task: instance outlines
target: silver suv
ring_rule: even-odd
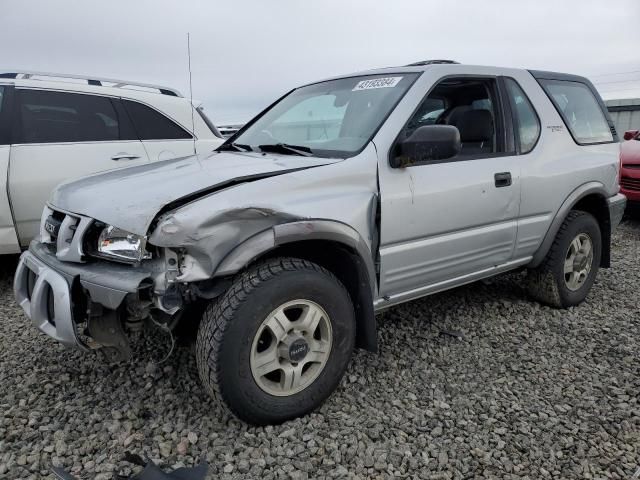
[[[38,328],[67,346],[102,352],[112,362],[130,358],[130,335],[146,326],[172,332],[197,330],[197,361],[201,379],[210,393],[243,420],[257,424],[279,422],[307,413],[322,403],[338,385],[355,347],[377,350],[375,312],[409,300],[519,268],[527,268],[531,297],[556,308],[570,307],[585,300],[599,268],[610,266],[610,236],[620,220],[627,200],[618,192],[619,148],[614,127],[593,85],[585,78],[557,73],[462,65],[447,61],[429,61],[329,79],[294,89],[253,119],[213,153],[114,171],[63,184],[54,191],[42,216],[40,236],[22,256],[15,278],[15,298]]]

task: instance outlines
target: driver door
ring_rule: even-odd
[[[513,145],[505,131],[506,123],[496,77],[464,78],[443,81],[432,90],[399,135],[398,139],[406,138],[411,132],[406,129],[433,123],[449,124],[457,127],[461,133],[462,151],[454,158],[403,168],[392,168],[387,160],[380,163],[381,218],[380,277],[380,297],[420,296],[421,292],[433,291],[469,281],[482,272],[489,272],[512,259],[517,230],[520,200],[520,166]],[[439,108],[434,96],[444,99],[445,109],[434,119],[425,103],[432,102],[434,109]],[[492,120],[491,127],[476,123]],[[454,122],[454,110],[458,115]],[[483,142],[483,132],[487,132]]]

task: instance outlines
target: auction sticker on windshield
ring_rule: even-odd
[[[386,88],[395,87],[400,81],[404,77],[384,77],[382,78],[377,78],[365,80],[358,82],[352,91],[356,91],[369,89]]]

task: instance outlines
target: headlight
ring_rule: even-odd
[[[113,226],[107,226],[101,232],[98,238],[98,243],[97,250],[99,255],[117,260],[129,262],[137,262],[146,259],[151,258],[151,254],[145,250],[146,238],[123,230]]]

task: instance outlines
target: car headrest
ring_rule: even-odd
[[[491,112],[483,109],[484,110],[470,110],[462,113],[457,123],[457,127],[460,133],[461,142],[482,142],[492,140],[494,131],[493,122],[493,118]]]
[[[452,108],[447,114],[446,119],[447,124],[455,126],[459,121],[461,117],[465,112],[470,111],[472,107],[468,105],[461,105]]]
[[[471,109],[471,105],[460,105],[458,106],[452,107],[444,111],[437,119],[436,123],[440,124],[451,125],[455,126],[461,114]]]

